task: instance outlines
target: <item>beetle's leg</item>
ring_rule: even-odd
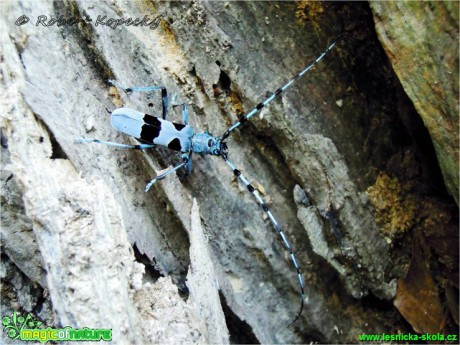
[[[189,154],[184,153],[183,155],[182,153],[182,158],[183,160],[187,158],[188,159],[186,167],[186,175],[187,175],[191,172],[192,168],[192,160],[191,158],[192,152],[187,153]]]
[[[146,144],[130,145],[122,144],[96,139],[85,138],[75,139],[76,144],[77,143],[85,143],[92,142],[106,145],[111,146],[122,148],[132,149],[136,149],[140,150],[152,148],[156,145],[152,144]]]
[[[165,121],[168,109],[169,102],[168,100],[167,89],[163,86],[158,86],[136,87],[125,87],[120,83],[114,80],[109,79],[108,82],[113,85],[119,87],[125,91],[129,93],[132,92],[148,92],[157,90],[161,90],[162,96],[162,116]]]
[[[145,192],[147,192],[152,186],[155,183],[159,180],[163,179],[164,178],[168,175],[182,167],[188,163],[190,159],[188,154],[183,154],[182,157],[183,162],[164,173],[159,175],[153,179],[147,184],[145,188]]]

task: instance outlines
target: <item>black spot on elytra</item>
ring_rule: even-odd
[[[185,126],[186,125],[181,124],[173,123],[174,126],[177,131],[181,131]]]
[[[173,150],[180,151],[181,151],[181,147],[180,140],[178,138],[175,138],[168,144],[168,148]]]
[[[160,135],[161,127],[157,127],[146,124],[145,123],[142,127],[140,138],[142,140],[149,143],[153,143],[153,140],[159,136]]]
[[[161,128],[161,124],[160,120],[156,117],[151,115],[145,114],[144,115],[143,119],[145,123],[155,127]]]

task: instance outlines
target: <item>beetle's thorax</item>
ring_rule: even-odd
[[[222,151],[222,144],[219,137],[214,137],[207,132],[200,133],[196,133],[192,138],[192,150],[194,153],[203,154],[217,155],[221,155]]]

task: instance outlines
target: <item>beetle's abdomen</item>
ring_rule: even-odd
[[[134,137],[144,142],[163,146],[173,150],[184,152],[189,152],[191,145],[191,139],[194,133],[193,128],[187,125],[173,123],[154,116],[142,113],[138,111],[127,108],[120,108],[113,111],[111,115],[112,126],[119,131]]]

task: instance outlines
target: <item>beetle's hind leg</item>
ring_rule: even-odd
[[[112,85],[117,86],[124,90],[124,91],[128,93],[135,92],[149,92],[157,90],[161,90],[162,98],[162,116],[165,121],[168,110],[169,102],[168,98],[167,89],[163,86],[157,86],[135,87],[124,87],[120,82],[113,80],[109,79],[108,82]]]
[[[130,145],[117,143],[91,138],[80,138],[75,140],[76,143],[87,143],[92,142],[120,148],[135,149],[140,150],[147,149],[155,147],[155,145],[153,144],[146,144]]]

